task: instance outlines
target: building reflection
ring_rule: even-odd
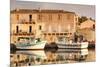
[[[10,55],[11,59],[10,58],[11,62],[11,67],[22,66],[38,65],[43,64],[53,64],[64,63],[68,63],[77,62],[78,61],[79,62],[81,60],[85,60],[88,54],[88,49],[81,49],[83,50],[77,49],[59,49],[56,51],[49,50],[51,51],[47,50],[49,51],[42,50],[38,50],[24,51],[26,50],[22,51],[16,51],[16,52],[14,55],[13,53]]]

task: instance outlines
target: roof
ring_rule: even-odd
[[[76,13],[72,12],[61,10],[53,10],[43,9],[39,10],[41,9],[14,9],[16,10],[11,10],[11,13],[70,13],[74,14]]]

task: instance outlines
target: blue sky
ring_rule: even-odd
[[[40,2],[28,1],[30,2],[26,1],[21,1],[11,0],[11,1],[10,5],[11,3],[10,7],[11,5],[11,10],[18,8],[21,8],[19,9],[23,8],[28,9],[32,9],[36,8],[37,10],[37,8],[46,9],[51,9],[64,10],[74,12],[79,15],[82,16],[93,17],[91,18],[95,19],[95,5],[85,5],[73,4],[69,4],[55,3],[50,3],[44,2]]]

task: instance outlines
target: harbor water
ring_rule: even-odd
[[[62,64],[73,63],[88,62],[95,62],[95,49],[83,49],[83,54],[81,49],[58,49],[56,50],[52,49],[50,50],[18,50],[14,52],[11,52],[10,57],[10,65],[11,67],[22,66],[32,66],[37,65],[52,64]]]

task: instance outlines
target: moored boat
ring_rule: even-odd
[[[58,39],[56,42],[57,47],[60,48],[67,48],[72,49],[70,48],[75,49],[89,48],[88,47],[88,42],[82,42],[84,41],[78,42],[74,42],[71,40],[68,41],[67,39],[63,37],[63,38]]]
[[[42,40],[38,38],[38,39],[31,40],[27,41],[23,41],[16,44],[16,48],[19,49],[44,49],[45,46],[47,42],[44,40]]]

